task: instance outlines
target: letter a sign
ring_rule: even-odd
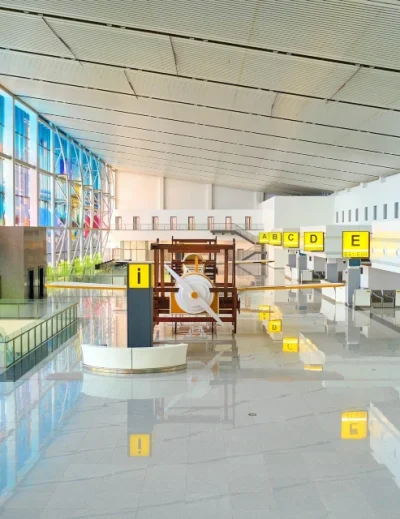
[[[304,232],[304,251],[319,252],[324,251],[324,232]]]
[[[342,236],[342,258],[369,258],[370,252],[370,233],[367,231],[343,231]]]
[[[261,244],[268,244],[269,242],[269,233],[267,232],[260,232],[258,236],[258,243]]]

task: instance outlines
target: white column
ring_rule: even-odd
[[[160,210],[164,210],[165,208],[165,181],[164,177],[159,177],[159,208]]]
[[[212,210],[213,208],[213,185],[211,184],[207,184],[206,187],[206,209]]]

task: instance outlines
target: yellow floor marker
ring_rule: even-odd
[[[151,436],[150,434],[131,434],[129,438],[129,453],[130,457],[146,457],[150,456]]]
[[[298,337],[283,337],[282,351],[287,352],[294,353],[299,351],[299,342]]]
[[[358,440],[367,438],[368,432],[368,413],[365,411],[347,411],[342,413],[341,422],[341,438],[351,440]]]

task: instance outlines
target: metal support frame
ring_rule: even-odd
[[[110,166],[57,127],[44,119],[32,108],[1,86],[0,93],[6,100],[5,135],[4,155],[1,159],[5,165],[5,185],[7,202],[6,225],[15,225],[15,165],[18,164],[30,169],[30,175],[34,175],[34,192],[29,192],[32,207],[35,211],[31,225],[40,219],[40,203],[39,174],[50,175],[50,224],[48,228],[48,263],[54,267],[62,261],[72,262],[77,259],[84,260],[86,257],[104,253],[112,218],[115,191],[113,171]],[[15,103],[29,113],[31,138],[28,163],[15,159]],[[40,148],[39,137],[39,123],[50,129],[50,170],[40,168],[39,155]],[[63,161],[62,173],[58,170],[59,162]],[[65,213],[65,218],[57,218],[57,213]],[[98,182],[94,183],[97,175]]]

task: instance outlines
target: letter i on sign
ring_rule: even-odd
[[[141,270],[140,266],[137,270],[137,284],[140,285],[141,285]]]

